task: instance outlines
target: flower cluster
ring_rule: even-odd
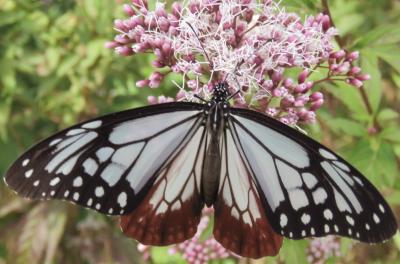
[[[203,215],[198,226],[197,231],[193,238],[187,240],[182,243],[175,245],[169,248],[169,254],[173,255],[179,253],[188,263],[193,264],[206,264],[213,260],[224,259],[231,257],[236,257],[235,255],[226,249],[217,241],[212,237],[202,239],[202,235],[206,230],[210,221],[210,217],[213,213],[212,209],[207,208],[203,210]],[[137,249],[143,254],[143,258],[147,261],[150,257],[150,246],[139,244]]]
[[[340,250],[340,241],[338,237],[332,236],[326,236],[328,237],[318,238],[312,239],[309,246],[307,250],[308,258],[309,263],[318,264],[322,264],[326,262],[329,258],[335,256],[339,256],[341,255]]]
[[[267,114],[287,124],[308,123],[315,121],[315,112],[324,102],[322,94],[310,91],[316,83],[335,80],[347,75],[343,80],[354,86],[360,87],[369,76],[361,74],[360,69],[351,65],[357,57],[356,53],[347,54],[343,51],[334,52],[332,41],[337,31],[331,25],[329,16],[322,14],[307,17],[304,21],[296,14],[287,12],[272,0],[257,1],[253,0],[189,0],[184,3],[174,2],[169,13],[164,3],[157,2],[154,11],[149,9],[147,0],[132,0],[132,4],[123,6],[129,18],[115,21],[115,28],[119,33],[113,41],[107,42],[106,47],[115,49],[118,54],[126,56],[142,53],[155,53],[155,59],[152,63],[156,69],[149,78],[137,82],[137,87],[146,87],[157,88],[167,75],[174,73],[182,76],[183,80],[175,100],[194,100],[195,93],[208,98],[215,82],[227,81],[232,93],[240,88],[241,92],[234,99],[234,105],[241,107],[249,107]],[[329,64],[329,71],[327,78],[311,81],[310,75],[324,65]],[[149,103],[158,103],[172,100],[172,98],[150,98]]]

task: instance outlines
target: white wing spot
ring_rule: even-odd
[[[301,234],[304,238],[306,235],[306,231],[304,229]]]
[[[353,218],[347,215],[346,218],[347,221],[350,225],[354,226],[355,223]]]
[[[231,215],[238,220],[240,219],[239,213],[235,207],[233,207],[231,211]]]
[[[95,191],[95,195],[98,197],[102,197],[104,194],[104,188],[100,186],[99,186],[97,187],[96,187]]]
[[[81,127],[83,128],[90,129],[95,129],[101,126],[102,125],[102,121],[100,120],[96,120],[98,121],[93,121],[82,125]]]
[[[328,233],[330,231],[330,227],[327,225],[325,225],[324,228],[325,233]]]
[[[98,202],[95,206],[96,209],[99,210],[100,210],[101,206],[100,202],[99,204]]]
[[[334,228],[335,232],[339,232],[339,229],[337,225],[334,225]]]
[[[309,189],[311,189],[317,184],[317,180],[315,176],[313,174],[309,173],[302,173],[302,177],[306,185]]]
[[[313,228],[312,227],[310,231],[311,235],[315,235],[315,229]]]
[[[25,176],[26,178],[30,178],[31,177],[33,173],[33,169],[31,169],[25,172]]]
[[[60,182],[60,178],[58,177],[56,177],[52,179],[49,184],[51,185],[49,186],[54,186],[58,184]]]
[[[98,166],[96,162],[92,158],[87,158],[83,164],[84,170],[84,171],[91,176],[93,176],[96,172],[98,168]]]
[[[113,148],[109,147],[103,147],[96,151],[96,155],[101,163],[109,159],[114,152],[115,150]]]
[[[79,197],[80,196],[78,192],[75,192],[73,196],[73,200],[78,201]]]
[[[291,238],[293,237],[293,233],[291,231],[289,234],[290,239]]]
[[[365,226],[366,230],[370,230],[370,227],[368,223],[366,223]]]
[[[310,223],[311,217],[309,214],[303,214],[301,218],[301,221],[304,222],[302,223],[306,225]]]
[[[287,225],[288,221],[288,219],[286,215],[285,214],[281,214],[280,217],[280,226],[283,228]]]
[[[309,202],[307,197],[304,191],[300,189],[289,190],[289,199],[292,206],[295,210],[308,206]]]
[[[83,182],[83,180],[81,176],[77,176],[74,180],[73,182],[73,186],[75,187],[79,187],[82,186]]]
[[[120,193],[117,199],[117,201],[121,208],[124,208],[127,204],[127,194],[125,192],[121,192],[123,193]],[[160,209],[161,205],[160,206],[157,210],[158,211]],[[166,211],[161,211],[164,212]]]
[[[51,196],[54,196],[55,195],[55,191],[53,189],[50,193]]]
[[[70,190],[66,190],[64,194],[64,197],[68,197],[70,192],[68,191]]]
[[[352,235],[352,229],[349,228],[348,230],[348,234],[351,235]]]
[[[57,138],[59,139],[56,139],[50,142],[49,146],[52,146],[57,144],[63,139]]]
[[[356,234],[357,239],[358,238],[360,238],[360,235],[358,231]]]
[[[252,226],[252,223],[251,218],[248,212],[246,212],[243,216],[243,221],[244,223],[249,225]]]
[[[22,165],[23,167],[27,166],[30,160],[29,159],[25,159],[22,163]]]
[[[373,219],[376,224],[378,224],[380,221],[380,219],[377,214],[374,213],[373,215]]]
[[[178,210],[181,208],[181,203],[179,200],[177,201],[172,205],[171,210],[171,211]]]
[[[159,206],[156,211],[155,214],[157,215],[165,213],[168,209],[168,205],[167,203],[163,201]]]
[[[121,211],[120,209],[120,214],[123,214],[124,212],[123,208]]]
[[[320,148],[319,152],[321,155],[323,157],[330,160],[337,160],[337,157],[330,152],[324,149]]]
[[[40,182],[41,181],[37,180],[33,183],[34,186],[38,186]]]
[[[316,205],[317,204],[323,204],[326,200],[328,197],[328,196],[325,190],[321,187],[320,187],[312,193],[313,199]]]
[[[326,209],[325,211],[324,209],[324,217],[328,220],[332,220],[333,218],[333,214],[331,210],[330,209]]]
[[[112,214],[113,212],[113,208],[110,208],[108,211],[109,214]]]
[[[72,136],[80,134],[86,131],[85,129],[73,129],[71,130],[66,133],[66,136]]]
[[[379,204],[379,208],[382,213],[385,213],[385,209],[383,205],[381,204]]]
[[[93,203],[93,199],[91,197],[87,202],[87,206],[91,207]]]
[[[45,197],[46,196],[46,192],[42,192],[42,196]]]

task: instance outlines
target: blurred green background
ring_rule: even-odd
[[[174,95],[178,90],[167,80],[160,89],[135,88],[135,82],[148,76],[152,71],[149,57],[121,57],[104,48],[105,41],[113,39],[113,19],[124,17],[122,9],[123,0],[30,0],[0,0],[0,176],[15,158],[35,142],[65,127],[84,119],[106,113],[144,105],[148,95]],[[361,54],[361,65],[364,72],[371,74],[372,78],[365,87],[373,112],[368,113],[358,90],[343,84],[325,84],[319,88],[326,94],[326,106],[318,112],[318,123],[304,128],[316,139],[337,151],[363,172],[385,196],[400,220],[400,118],[400,0],[330,0],[329,4],[336,25],[349,50],[359,50]],[[58,201],[42,203],[25,201],[14,194],[1,182],[0,187],[0,263],[144,263],[134,241],[124,237],[119,229],[117,220]],[[394,239],[382,245],[370,246],[341,239],[341,256],[328,259],[328,263],[400,263],[400,236],[396,235]],[[287,239],[279,257],[254,261],[241,259],[239,263],[307,263],[307,253],[308,241],[292,242]],[[283,0],[282,5],[303,15],[316,14],[322,7],[320,1],[308,0]],[[154,263],[184,263],[176,257],[169,257],[165,248],[155,248],[152,253]],[[235,263],[239,261],[230,259],[219,263]]]

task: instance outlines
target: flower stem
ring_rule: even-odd
[[[373,116],[374,114],[372,107],[370,103],[366,92],[364,86],[362,86],[358,88],[358,89],[362,98],[362,100],[365,106],[367,111],[370,116]],[[334,28],[335,26],[332,15],[331,14],[328,2],[328,0],[320,0],[322,1],[322,5],[325,13],[329,16],[331,23],[331,24]],[[345,50],[345,41],[339,34],[335,36],[336,40],[341,49]],[[380,130],[380,126],[376,118],[374,116],[373,121],[374,127]]]

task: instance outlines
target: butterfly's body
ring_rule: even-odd
[[[223,133],[225,129],[225,119],[229,118],[229,104],[226,99],[228,94],[224,82],[216,86],[212,100],[207,105],[205,112],[205,124],[207,132],[207,144],[202,173],[201,188],[201,193],[205,203],[209,207],[215,202],[217,195],[221,170],[221,142]]]
[[[180,242],[192,237],[196,232],[204,205],[211,206],[215,209],[214,226],[214,236],[223,246],[240,255],[255,258],[278,253],[284,236],[293,239],[324,236],[330,234],[345,236],[365,242],[381,242],[391,237],[397,231],[397,225],[391,209],[373,185],[354,167],[322,145],[298,131],[255,111],[230,107],[226,84],[220,84],[215,87],[212,99],[205,104],[178,102],[149,106],[108,115],[75,125],[42,141],[23,154],[9,169],[5,178],[6,183],[22,196],[37,199],[61,199],[70,201],[105,214],[121,216],[121,226],[125,234],[145,244],[158,245],[167,245]]]

